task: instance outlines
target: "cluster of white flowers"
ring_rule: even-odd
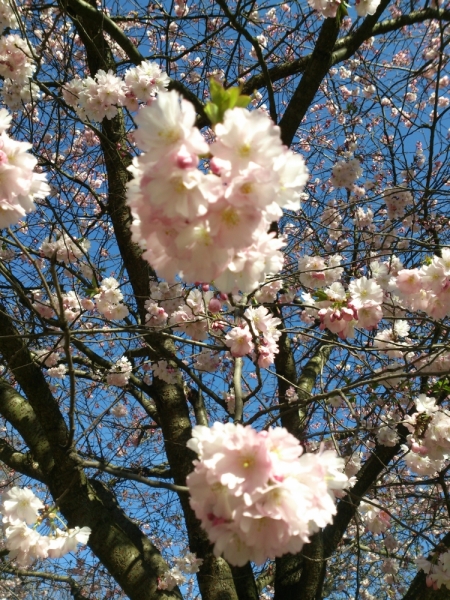
[[[110,411],[112,415],[119,419],[126,417],[128,414],[128,410],[126,406],[121,403],[117,403]]]
[[[0,109],[0,230],[18,221],[35,208],[33,200],[43,198],[50,193],[50,189],[46,182],[45,174],[34,173],[37,161],[28,151],[32,146],[27,143],[13,140],[4,132],[10,127],[11,117],[5,109]],[[0,52],[2,41],[6,38],[0,38]],[[3,67],[0,56],[0,67]]]
[[[72,262],[85,256],[89,249],[91,243],[85,239],[76,240],[78,239],[70,237],[65,233],[57,232],[56,234],[57,240],[51,241],[49,237],[43,241],[40,249],[40,253],[47,258],[52,258],[56,255],[56,260],[67,264]]]
[[[397,414],[388,412],[383,418],[383,424],[377,428],[376,438],[378,443],[382,445],[390,447],[394,447],[399,441],[399,436],[397,432],[397,425],[400,420],[400,416]]]
[[[299,279],[302,284],[309,288],[321,288],[331,284],[339,280],[343,273],[344,269],[340,266],[342,259],[341,255],[333,255],[327,260],[317,256],[306,256],[300,257],[298,261]]]
[[[335,18],[340,5],[343,4],[342,0],[308,0],[308,4],[325,18]],[[355,6],[358,16],[364,17],[368,15],[373,15],[380,4],[380,0],[355,0]]]
[[[0,32],[7,28],[12,29],[18,29],[18,23],[14,9],[19,12],[21,11],[19,9],[12,0],[0,0]]]
[[[211,291],[203,292],[197,289],[193,289],[189,293],[186,299],[185,303],[180,303],[176,310],[171,313],[169,320],[169,325],[177,325],[176,329],[185,333],[195,340],[205,340],[208,334],[208,323],[206,319],[206,308],[208,307],[213,295]]]
[[[231,355],[235,357],[241,357],[252,352],[257,358],[257,364],[262,368],[266,368],[274,362],[274,355],[278,353],[278,347],[277,342],[281,335],[281,331],[277,328],[281,324],[281,320],[271,315],[268,309],[263,306],[257,308],[250,307],[243,313],[251,325],[242,323],[241,326],[232,328],[225,337],[225,343],[230,349]]]
[[[215,556],[222,556],[233,565],[241,566],[250,561],[260,564],[286,553],[298,553],[312,534],[331,522],[336,511],[334,491],[340,492],[348,486],[348,477],[342,473],[344,462],[334,451],[322,451],[317,454],[305,454],[297,439],[282,428],[258,432],[247,426],[216,422],[211,428],[196,426],[193,430],[193,437],[186,445],[200,457],[194,461],[195,469],[187,478],[191,505],[214,546]]]
[[[146,370],[153,371],[153,375],[164,381],[169,384],[173,384],[177,383],[178,379],[177,370],[172,367],[164,360],[159,360],[158,362],[148,366]],[[148,383],[148,379],[147,376],[143,379]]]
[[[337,187],[344,187],[348,189],[352,188],[354,183],[363,173],[360,162],[357,158],[353,158],[348,161],[341,161],[335,164],[332,170],[332,175],[331,180],[333,185]]]
[[[383,195],[383,199],[386,205],[389,219],[401,219],[404,215],[406,207],[413,203],[413,197],[410,191],[404,188],[389,188],[384,191]]]
[[[170,80],[166,73],[161,70],[157,63],[144,61],[138,66],[127,70],[124,75],[124,79],[115,75],[111,70],[107,72],[99,69],[94,78],[90,77],[83,79],[75,79],[65,85],[62,91],[64,99],[69,105],[75,108],[80,116],[95,121],[101,121],[105,118],[112,119],[117,113],[118,108],[123,106],[134,111],[139,109],[139,102],[148,102],[158,93],[165,92]]]
[[[47,367],[51,367],[55,366],[58,362],[60,358],[59,352],[54,349],[34,349],[33,353],[38,361],[40,363]]]
[[[113,320],[120,320],[126,318],[129,313],[128,308],[121,302],[123,299],[123,295],[119,288],[119,283],[113,276],[102,280],[100,287],[100,292],[94,296],[96,303],[96,307],[99,313],[103,315],[108,319]]]
[[[198,559],[194,553],[188,552],[183,556],[173,559],[174,565],[163,577],[158,578],[158,589],[172,591],[176,586],[183,585],[186,581],[186,574],[196,574],[203,562],[203,559]]]
[[[365,502],[361,502],[359,508],[359,512],[366,530],[376,534],[384,533],[390,526],[390,515],[380,508],[371,504]]]
[[[39,97],[39,87],[30,79],[36,68],[32,60],[30,49],[26,41],[15,34],[0,37],[0,73],[3,77],[1,92],[3,103],[12,110],[20,109],[21,105]],[[0,32],[6,28],[17,29],[19,25],[16,15],[21,13],[21,9],[11,0],[0,0]]]
[[[41,535],[36,528],[43,518],[38,513],[45,508],[41,500],[28,488],[13,487],[3,494],[0,509],[5,527],[4,531],[6,539],[5,545],[9,552],[9,557],[21,566],[27,566],[36,560],[49,557],[54,558],[59,558],[69,552],[75,551],[78,544],[87,544],[91,530],[87,527],[62,530],[58,528],[52,528],[50,535]],[[27,526],[31,524],[36,524],[31,528]]]
[[[364,276],[351,282],[347,293],[342,283],[337,281],[322,291],[319,296],[319,300],[315,300],[310,294],[303,294],[307,307],[301,317],[304,322],[309,322],[317,316],[321,320],[320,328],[329,330],[343,339],[354,336],[354,326],[361,327],[370,330],[375,328],[383,316],[381,305],[383,301],[383,290],[374,279],[368,279]]]
[[[300,206],[300,194],[309,176],[303,160],[282,145],[279,128],[260,110],[250,111],[240,108],[225,111],[224,122],[215,126],[216,140],[209,146],[195,126],[196,115],[194,106],[172,91],[161,95],[151,104],[141,109],[136,119],[138,128],[134,135],[137,146],[146,153],[134,159],[131,169],[134,177],[128,188],[128,201],[134,220],[132,226],[133,239],[144,248],[144,256],[160,275],[171,282],[178,275],[186,281],[212,283],[223,292],[252,291],[264,281],[266,274],[278,272],[283,265],[283,257],[279,250],[284,244],[283,240],[267,233],[270,223],[280,218],[283,209],[298,210]],[[212,154],[209,174],[198,168],[200,157]]]
[[[3,82],[1,93],[4,104],[12,110],[17,110],[21,108],[22,104],[27,104],[32,100],[36,101],[40,96],[40,91],[38,86],[34,82],[30,80],[24,84],[22,84],[7,78]]]
[[[411,432],[407,439],[408,444],[401,447],[406,453],[403,459],[408,467],[413,471],[422,475],[433,475],[443,469],[450,456],[450,414],[436,404],[435,398],[421,394],[415,401],[417,412],[405,419],[404,425]]]
[[[25,85],[34,72],[36,67],[30,56],[30,50],[26,41],[16,34],[0,37],[0,75],[6,79],[9,79],[19,84]]]
[[[194,367],[199,370],[212,373],[216,372],[220,365],[222,361],[221,357],[219,354],[205,349],[197,355],[194,363]]]
[[[65,376],[67,372],[67,367],[63,364],[58,364],[60,365],[49,368],[47,372],[50,377],[58,378],[59,379],[63,379]]]
[[[120,387],[124,387],[128,384],[132,371],[132,365],[126,357],[122,356],[121,358],[117,360],[115,364],[112,366],[107,375],[107,383],[110,385],[114,385]]]
[[[393,328],[389,328],[378,332],[374,339],[374,346],[381,354],[385,354],[390,358],[401,358],[405,356],[405,352],[411,348],[412,341],[407,337],[410,327],[406,320],[399,320],[394,323]]]
[[[394,284],[394,289],[403,305],[413,311],[421,310],[436,320],[450,315],[450,248],[443,248],[440,256],[434,256],[418,269],[402,269],[398,271]]]

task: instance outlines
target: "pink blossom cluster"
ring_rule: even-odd
[[[139,102],[149,102],[156,94],[165,92],[170,80],[166,73],[161,70],[157,63],[144,61],[139,65],[129,69],[124,73],[124,78],[116,76],[111,69],[107,72],[99,69],[94,77],[88,77],[84,79],[75,79],[65,85],[62,91],[64,99],[69,105],[75,108],[80,116],[95,121],[101,121],[105,118],[112,119],[117,113],[118,108],[123,106],[133,111],[139,110]]]
[[[302,158],[282,146],[279,130],[262,111],[237,108],[225,112],[224,121],[215,126],[215,141],[209,146],[195,126],[196,115],[194,107],[173,91],[158,96],[151,105],[143,107],[136,118],[138,128],[134,135],[137,145],[145,153],[134,159],[130,172],[135,176],[128,189],[128,201],[134,220],[132,226],[133,239],[145,249],[144,256],[160,275],[171,282],[178,275],[186,281],[212,283],[223,292],[252,291],[264,281],[266,274],[279,272],[283,265],[283,257],[279,250],[285,243],[267,232],[271,222],[280,218],[283,209],[298,210],[300,194],[309,176]],[[201,158],[211,156],[208,174],[199,168]]]
[[[30,50],[26,41],[16,34],[9,35],[0,37],[0,75],[6,79],[9,79],[21,85],[25,85],[34,72],[36,67],[30,55]]]
[[[35,357],[39,362],[47,367],[52,367],[56,365],[60,359],[60,353],[54,349],[34,349],[33,353]]]
[[[450,370],[450,353],[446,352],[431,352],[433,353],[422,355],[419,359],[415,361],[416,370],[420,370],[421,374],[432,373],[443,373],[447,374]]]
[[[17,222],[27,214],[35,209],[33,199],[42,199],[50,193],[50,189],[46,182],[45,175],[33,172],[38,162],[28,151],[32,147],[29,143],[12,140],[5,132],[10,126],[11,117],[5,109],[0,109],[0,229],[7,227]],[[0,51],[2,42],[5,38],[0,39]]]
[[[27,566],[36,560],[49,557],[54,558],[59,558],[69,552],[75,551],[79,543],[86,545],[91,531],[89,527],[77,528],[63,530],[52,527],[51,535],[41,535],[36,528],[43,518],[38,513],[46,507],[36,495],[28,488],[13,487],[2,495],[2,501],[0,507],[0,512],[3,516],[4,532],[6,540],[5,545],[9,552],[9,557],[21,566]],[[28,527],[29,524],[35,524],[33,528]]]
[[[180,303],[176,310],[171,313],[168,323],[172,326],[176,325],[176,329],[180,330],[188,335],[194,340],[204,340],[208,335],[208,322],[206,318],[206,312],[213,294],[210,290],[205,292],[193,288],[189,293],[185,301]]]
[[[320,328],[328,330],[339,335],[341,339],[353,337],[355,326],[370,330],[374,329],[384,316],[381,307],[384,296],[383,290],[374,279],[363,276],[350,282],[347,292],[341,283],[336,281],[317,295],[318,301],[310,294],[304,293],[303,297],[307,306],[301,318],[305,322],[310,322],[317,316],[320,320]]]
[[[145,316],[145,322],[148,327],[156,328],[165,326],[167,324],[168,314],[162,306],[160,306],[155,302],[149,299],[145,303],[145,307],[147,312]]]
[[[298,553],[312,534],[332,521],[335,511],[335,494],[348,486],[348,477],[342,473],[344,462],[334,451],[322,451],[317,454],[305,454],[297,439],[282,428],[258,432],[247,426],[216,422],[211,428],[196,426],[193,430],[193,437],[186,445],[198,455],[194,470],[187,478],[191,505],[214,546],[215,556],[222,556],[233,565],[241,566],[250,561],[259,564],[287,553]]]
[[[66,321],[72,322],[80,316],[82,310],[88,311],[93,310],[95,306],[92,300],[88,298],[80,298],[76,292],[72,290],[61,295],[61,299],[63,310],[63,315]],[[44,291],[40,290],[32,290],[33,301],[32,306],[35,311],[44,318],[50,319],[56,314],[60,315],[60,300],[56,295],[52,295],[47,299],[44,298]]]
[[[421,393],[415,401],[417,412],[411,416],[407,416],[404,422],[405,427],[411,432],[407,439],[408,444],[401,447],[406,453],[403,459],[408,467],[413,471],[422,475],[433,475],[443,469],[450,456],[450,413],[436,405],[435,398],[429,397]]]
[[[150,284],[150,300],[156,302],[170,315],[173,311],[177,310],[179,306],[183,304],[182,298],[184,297],[182,285],[178,283],[170,284],[166,282],[162,281],[158,283],[151,281]]]
[[[415,561],[419,570],[423,570],[427,575],[426,580],[426,585],[436,590],[440,589],[443,586],[450,590],[450,550],[440,553],[437,560],[434,556],[432,561],[431,561],[422,556],[417,558]]]
[[[178,381],[178,377],[177,370],[169,365],[167,361],[163,360],[159,360],[158,362],[151,365],[152,366],[146,369],[153,371],[153,375],[164,381],[169,384],[176,384]],[[147,379],[143,379],[148,383]]]
[[[200,352],[195,358],[194,367],[199,370],[206,372],[215,373],[220,366],[222,361],[221,357],[217,352],[213,352],[209,350],[205,349]]]
[[[340,265],[343,258],[339,255],[333,255],[327,260],[318,256],[302,256],[298,260],[299,281],[305,286],[309,288],[321,288],[331,284],[339,280],[345,270]]]
[[[102,280],[99,293],[94,296],[96,308],[100,314],[104,315],[107,319],[114,320],[120,320],[126,318],[129,313],[128,308],[121,302],[123,299],[123,295],[119,288],[119,283],[113,276]]]
[[[379,507],[373,505],[366,502],[361,502],[359,508],[360,515],[366,530],[376,534],[384,533],[390,526],[390,515]]]
[[[107,375],[107,383],[110,385],[114,385],[120,387],[124,387],[128,384],[132,371],[132,365],[126,357],[122,356],[110,369]]]
[[[247,322],[231,329],[225,336],[225,343],[230,349],[231,355],[235,357],[241,357],[253,352],[258,365],[262,368],[266,368],[274,363],[274,355],[278,353],[278,340],[281,335],[281,331],[277,327],[281,324],[281,320],[272,316],[267,308],[262,305],[256,308],[250,307],[244,312],[244,316]]]
[[[398,296],[402,305],[413,311],[421,310],[436,320],[450,315],[450,248],[443,248],[440,257],[435,255],[420,268],[404,269],[398,271],[395,283]]]
[[[183,585],[186,581],[186,575],[193,574],[198,572],[203,562],[203,559],[198,559],[195,553],[188,552],[183,556],[178,557],[173,560],[174,566],[161,577],[158,580],[158,589],[171,591],[177,586]]]

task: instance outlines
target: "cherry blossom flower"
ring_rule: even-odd
[[[0,511],[3,515],[3,523],[15,523],[21,521],[30,524],[35,522],[39,515],[38,511],[44,509],[44,505],[40,499],[28,488],[20,488],[15,486],[2,495],[2,505]]]
[[[232,356],[237,357],[242,357],[251,352],[254,347],[252,340],[252,335],[248,325],[233,328],[225,335],[225,343],[230,349]]]
[[[186,479],[191,496],[190,503],[214,546],[215,556],[223,555],[231,564],[241,566],[250,560],[260,565],[268,558],[273,558],[288,552],[298,552],[313,532],[331,522],[335,509],[335,494],[348,486],[348,477],[342,473],[344,462],[331,451],[325,451],[318,454],[304,454],[298,440],[282,428],[259,432],[243,426],[230,423],[224,424],[216,422],[211,429],[203,426],[194,426],[193,437],[187,444],[189,448],[198,454],[198,460],[194,461],[195,469]]]

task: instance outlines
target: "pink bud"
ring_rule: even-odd
[[[205,292],[209,291],[210,287],[209,284],[203,283],[202,285],[201,283],[201,288],[203,292]]]
[[[222,305],[221,301],[217,298],[212,298],[209,303],[208,306],[208,310],[212,313],[216,313],[220,312]]]
[[[190,153],[183,147],[177,154],[175,158],[175,164],[178,168],[183,169],[195,168],[198,164],[198,160],[197,156]]]
[[[353,320],[354,316],[354,311],[351,309],[344,307],[341,310],[342,317],[345,321],[349,321]]]
[[[220,174],[222,170],[221,166],[217,162],[214,157],[210,160],[209,166],[213,174],[217,175],[221,175]]]
[[[312,273],[312,278],[318,280],[325,280],[325,273],[321,272],[315,272],[317,273]]]

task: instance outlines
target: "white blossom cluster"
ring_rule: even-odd
[[[56,239],[52,242],[49,237],[43,241],[40,250],[42,255],[48,258],[52,258],[55,256],[57,261],[63,262],[67,264],[71,263],[85,256],[88,251],[91,243],[85,239],[77,239],[70,237],[65,233],[57,232]]]
[[[25,488],[14,487],[3,494],[0,506],[0,512],[3,516],[5,544],[9,552],[9,557],[21,566],[28,566],[36,560],[49,557],[54,558],[59,558],[69,552],[75,551],[78,544],[86,544],[92,529],[88,527],[68,529],[63,530],[53,527],[50,535],[43,535],[38,532],[37,525],[43,520],[38,512],[45,509],[44,503],[29,489]],[[27,526],[33,524],[32,528]]]
[[[353,158],[348,161],[341,161],[335,164],[332,170],[332,175],[331,180],[333,185],[337,187],[344,187],[348,189],[351,189],[354,183],[363,173],[360,162],[357,158]]]
[[[33,172],[38,162],[28,151],[32,147],[29,143],[17,141],[10,138],[6,132],[11,122],[11,117],[5,109],[0,109],[0,229],[7,227],[17,222],[27,214],[35,209],[33,200],[45,198],[50,192],[45,175]],[[1,46],[5,38],[0,38],[0,76],[3,66],[1,62]]]
[[[132,371],[132,365],[126,357],[122,356],[121,358],[117,360],[115,364],[112,366],[107,375],[107,383],[110,385],[114,385],[120,387],[124,387],[128,384]]]
[[[340,5],[343,4],[342,0],[308,0],[308,4],[325,18],[335,18]],[[358,16],[363,17],[374,14],[380,3],[380,0],[355,0],[355,6]]]
[[[203,562],[203,559],[198,559],[194,553],[188,552],[183,556],[178,557],[173,560],[174,566],[161,577],[158,580],[158,589],[171,591],[177,586],[182,585],[187,582],[186,574],[196,574]]]
[[[408,467],[413,471],[422,475],[433,475],[443,469],[450,456],[450,414],[436,404],[435,398],[429,397],[421,393],[415,401],[417,412],[404,420],[404,425],[410,432],[408,439],[408,444],[401,447],[406,453],[403,459]]]
[[[100,287],[100,292],[94,296],[95,304],[98,312],[110,320],[120,320],[126,318],[129,313],[128,309],[125,304],[122,303],[123,295],[119,288],[119,283],[113,276],[102,280]]]
[[[0,0],[0,32],[7,28],[12,29],[18,29],[18,23],[14,9],[18,12],[18,8],[12,0]]]
[[[373,505],[362,501],[359,507],[359,512],[366,530],[376,534],[384,533],[390,527],[390,515],[379,507]]]

